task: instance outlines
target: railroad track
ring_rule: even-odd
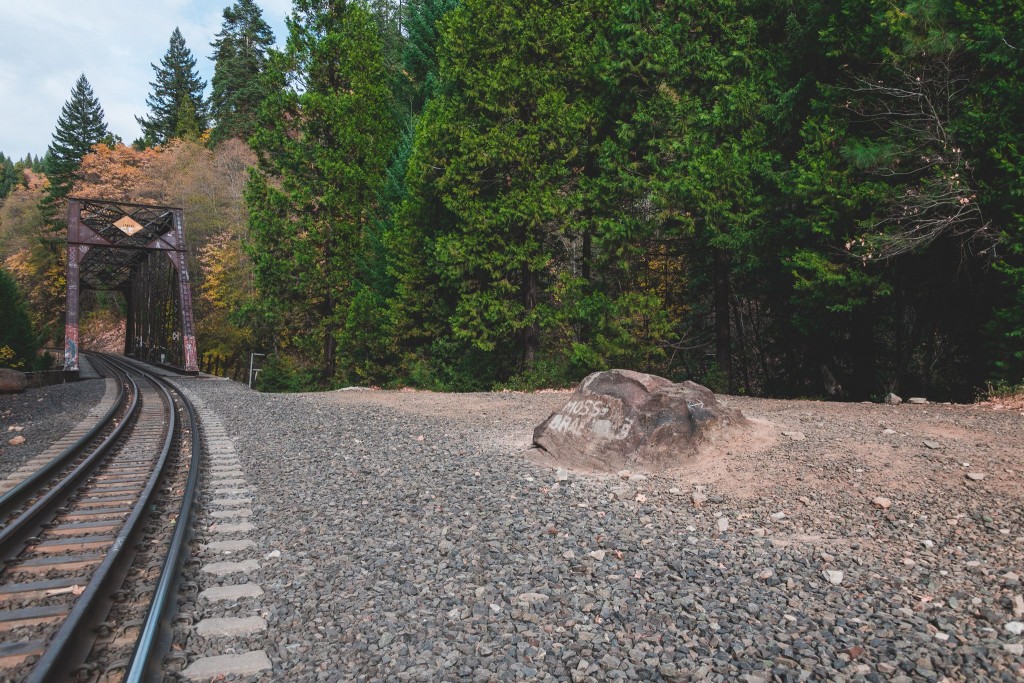
[[[190,403],[166,381],[136,364],[107,356],[97,359],[122,387],[115,404],[88,434],[0,498],[0,679],[14,681],[143,681],[159,679],[162,661],[170,642],[170,630],[181,567],[187,555],[201,454],[198,420]]]

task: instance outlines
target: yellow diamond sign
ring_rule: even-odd
[[[143,226],[129,216],[125,215],[113,224],[114,226],[118,228],[127,235],[131,236],[144,229]]]

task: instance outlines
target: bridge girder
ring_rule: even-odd
[[[81,198],[69,198],[68,216],[67,307],[64,371],[77,372],[79,349],[79,299],[81,289],[122,291],[128,302],[128,319],[126,327],[125,353],[164,362],[168,354],[187,372],[198,373],[197,353],[192,314],[192,300],[184,228],[183,212],[180,208]],[[156,279],[151,271],[160,271],[159,263],[169,263],[173,278],[173,285],[158,292],[164,299],[153,302],[152,295],[157,289],[150,280]],[[145,302],[136,293],[146,288],[150,295]],[[139,310],[143,304],[150,305],[153,310]],[[139,325],[144,318],[149,325]]]

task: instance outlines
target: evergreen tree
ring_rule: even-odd
[[[405,24],[407,35],[403,48],[403,58],[404,70],[412,85],[412,95],[411,108],[414,113],[421,112],[425,103],[437,90],[438,64],[437,50],[441,39],[441,20],[459,4],[459,0],[414,0],[407,7],[408,15]]]
[[[146,117],[135,117],[143,131],[143,141],[148,145],[162,144],[184,132],[188,133],[194,130],[205,131],[208,126],[208,105],[203,96],[206,85],[195,70],[196,60],[187,46],[179,29],[175,28],[171,36],[168,50],[160,61],[160,65],[152,65],[157,79],[149,84],[153,89],[146,101],[150,111]]]
[[[99,142],[112,142],[104,117],[104,113],[84,74],[79,77],[72,91],[71,97],[64,105],[45,160],[45,171],[50,183],[42,202],[43,217],[52,230],[57,230],[63,223],[63,203],[73,187],[76,172],[84,156]],[[39,165],[39,161],[29,159],[29,164],[34,167]]]
[[[72,91],[71,98],[65,104],[58,120],[51,144],[48,150],[45,170],[50,181],[49,195],[53,198],[64,198],[72,187],[75,172],[84,156],[98,143],[108,139],[109,133],[104,118],[104,113],[84,74],[79,77]]]
[[[262,77],[267,66],[268,52],[274,44],[274,36],[270,27],[263,19],[262,11],[253,0],[239,0],[224,10],[222,28],[211,45],[214,49],[213,60],[215,64],[210,102],[211,115],[215,125],[210,140],[215,143],[235,136],[247,140],[253,133],[260,104],[270,93],[270,82]]]
[[[366,296],[356,301],[366,278],[359,270],[360,259],[366,248],[366,226],[371,222],[393,143],[392,101],[378,27],[364,2],[323,3],[312,0],[296,0],[285,52],[272,59],[271,76],[275,81],[300,86],[282,88],[265,102],[252,143],[260,159],[259,172],[253,171],[245,196],[250,213],[250,253],[254,261],[256,282],[269,313],[282,321],[282,343],[319,367],[321,380],[329,382],[346,373],[338,368],[338,341],[355,317],[366,314]]]
[[[19,177],[13,161],[0,152],[0,204],[19,183]]]
[[[408,342],[448,345],[449,351],[434,363],[460,363],[473,356],[480,359],[475,368],[462,374],[461,381],[503,381],[520,373],[533,373],[545,347],[557,348],[562,340],[549,332],[556,323],[553,283],[579,201],[578,180],[594,115],[591,101],[584,96],[595,5],[585,2],[568,6],[547,2],[466,0],[446,18],[441,61],[444,83],[424,114],[409,170],[414,189],[403,218],[407,233],[425,225],[421,238],[409,240],[399,258],[399,295],[394,308]],[[436,329],[438,319],[448,321],[450,332]],[[435,338],[413,341],[425,333]],[[434,292],[423,288],[429,283],[435,284]]]

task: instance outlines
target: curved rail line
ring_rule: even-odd
[[[65,468],[85,453],[87,459],[96,455],[106,442],[110,440],[109,433],[117,427],[116,422],[119,415],[124,415],[120,421],[122,426],[135,410],[134,386],[122,372],[104,363],[105,367],[113,373],[118,382],[119,390],[112,405],[91,429],[45,465],[0,497],[0,519],[9,520],[29,502],[40,495],[40,491]],[[92,451],[88,453],[87,448],[100,436],[105,433],[109,436]],[[8,534],[10,523],[5,523],[0,534]]]
[[[202,447],[197,416],[190,403],[170,383],[136,365],[107,356],[103,363],[120,374],[125,394],[132,396],[128,407],[118,412],[123,418],[88,456],[62,454],[31,480],[36,489],[24,482],[9,508],[19,510],[0,530],[0,557],[6,563],[0,575],[0,600],[29,606],[0,611],[0,628],[19,639],[0,644],[0,664],[31,682],[70,680],[89,661],[98,628],[108,616],[147,534],[153,534],[151,516],[159,497],[185,477],[184,492],[168,547],[129,661],[89,665],[94,669],[103,666],[125,670],[123,680],[140,681],[157,679],[170,642],[170,622],[176,607],[175,596],[191,534]],[[38,657],[26,674],[27,658]],[[24,580],[41,572],[44,580]],[[91,440],[105,428],[97,425]],[[76,444],[78,454],[86,447]]]

